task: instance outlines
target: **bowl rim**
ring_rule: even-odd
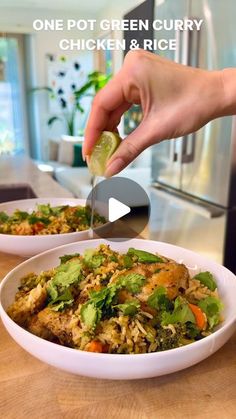
[[[72,237],[76,235],[89,232],[91,230],[89,227],[88,229],[69,233],[45,234],[47,235],[26,235],[8,234],[0,233],[0,238],[8,238],[16,239],[27,240],[30,238],[40,237],[40,240],[46,240],[46,238],[50,238],[51,239],[53,237],[58,238],[65,237],[63,238]],[[31,202],[36,204],[38,200],[49,203],[50,200],[68,200],[76,202],[74,203],[78,202],[78,206],[79,205],[83,206],[83,204],[86,204],[86,199],[82,198],[58,198],[54,197],[46,198],[42,197],[44,198],[34,198],[19,200],[12,201],[8,201],[1,203],[0,204],[0,212],[1,210],[1,206],[3,206],[6,204],[15,204],[19,202],[23,203],[24,202]],[[111,222],[107,221],[107,222],[103,224],[100,226],[93,228],[93,231],[95,231],[111,224]],[[80,200],[81,204],[79,204]]]
[[[3,289],[9,279],[17,270],[31,261],[38,258],[54,252],[72,246],[83,244],[91,245],[95,242],[100,243],[106,242],[110,243],[109,238],[106,239],[96,239],[84,240],[77,243],[71,243],[59,246],[36,255],[19,264],[9,272],[6,275],[0,283],[0,315],[6,318],[8,322],[17,330],[24,334],[31,337],[34,341],[40,345],[40,343],[46,346],[57,345],[53,347],[59,351],[73,354],[78,353],[79,355],[91,358],[107,359],[107,356],[112,356],[112,359],[124,359],[124,357],[130,359],[137,359],[142,360],[148,358],[150,359],[158,357],[162,358],[171,354],[183,354],[193,347],[197,349],[206,344],[214,341],[216,337],[218,337],[232,327],[234,322],[236,330],[236,305],[235,308],[235,312],[232,318],[228,319],[227,323],[220,327],[210,335],[205,337],[202,339],[180,347],[157,352],[134,354],[119,354],[99,353],[95,353],[65,346],[52,342],[37,336],[20,326],[12,320],[5,310],[2,304],[2,297]],[[164,242],[142,239],[127,239],[123,238],[123,240],[130,241],[150,242],[159,245],[163,244],[174,249],[182,249],[188,252],[192,256],[196,255],[201,257],[204,261],[212,263],[217,267],[222,268],[229,274],[236,285],[236,275],[224,266],[191,250]],[[123,241],[119,238],[119,242]]]

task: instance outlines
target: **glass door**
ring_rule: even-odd
[[[0,155],[7,154],[14,154],[25,150],[27,143],[27,136],[25,108],[25,97],[24,74],[23,68],[24,52],[24,36],[16,34],[0,34]]]

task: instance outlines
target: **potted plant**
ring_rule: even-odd
[[[65,122],[67,130],[66,134],[69,136],[75,136],[79,134],[75,130],[75,121],[78,113],[84,113],[84,109],[81,104],[81,99],[86,96],[94,96],[101,88],[105,86],[112,76],[113,75],[109,74],[108,75],[98,71],[95,71],[87,75],[87,80],[81,88],[77,90],[72,90],[72,95],[73,101],[72,106],[69,107],[66,99],[61,96],[60,90],[55,92],[51,87],[46,86],[42,87],[38,87],[31,89],[31,92],[44,91],[48,92],[51,98],[57,101],[61,109],[61,115],[54,115],[49,118],[47,122],[48,126],[51,126],[57,121]]]

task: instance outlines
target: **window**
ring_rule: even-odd
[[[8,34],[7,36],[0,36],[0,154],[11,154],[25,150],[26,138],[24,103],[24,98],[23,65],[23,36],[21,35]]]

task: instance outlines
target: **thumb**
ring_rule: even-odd
[[[130,163],[145,149],[154,143],[153,139],[151,137],[148,132],[145,128],[146,124],[142,123],[129,135],[123,140],[117,150],[107,163],[105,174],[106,177],[110,177],[118,173],[126,167]]]

